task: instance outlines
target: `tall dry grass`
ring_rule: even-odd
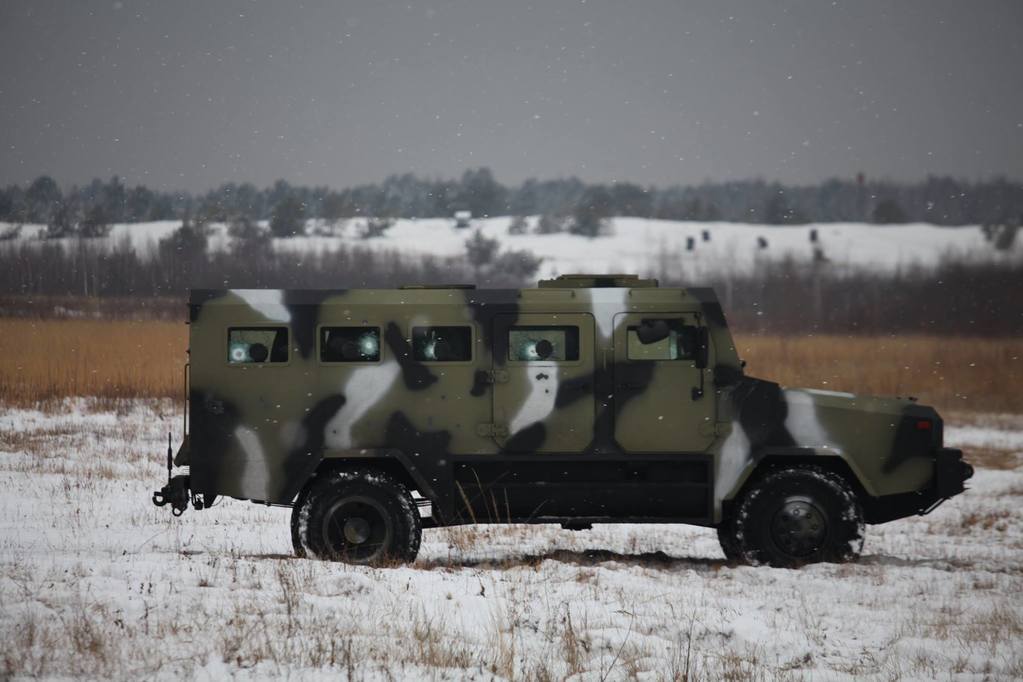
[[[736,339],[740,355],[748,362],[747,373],[788,385],[882,395],[913,395],[944,410],[1023,413],[1023,339],[943,338],[928,336],[860,337],[822,336],[741,336]],[[20,406],[57,401],[69,396],[94,396],[102,398],[182,397],[182,371],[187,343],[187,326],[180,322],[147,321],[45,320],[0,318],[0,402]]]
[[[922,403],[934,405],[945,411],[998,412],[1023,413],[1023,338],[973,338],[900,335],[868,337],[855,336],[741,337],[736,340],[740,356],[748,362],[746,370],[751,375],[780,382],[784,385],[878,395],[916,396]]]
[[[181,322],[101,320],[42,320],[1,318],[0,323],[0,402],[22,406],[58,401],[70,396],[92,396],[108,399],[147,397],[182,397],[183,383],[182,369],[187,345],[187,326]]]

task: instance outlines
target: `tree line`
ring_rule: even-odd
[[[543,259],[527,251],[502,250],[498,241],[484,237],[478,229],[466,238],[464,255],[453,257],[409,256],[396,251],[373,250],[359,245],[343,244],[331,250],[300,254],[273,248],[273,235],[251,222],[232,223],[228,249],[210,249],[208,225],[186,219],[178,228],[158,242],[153,253],[141,254],[126,240],[110,248],[84,239],[12,243],[0,247],[0,295],[19,296],[129,297],[141,300],[151,297],[184,298],[190,288],[385,288],[407,284],[477,282],[482,286],[517,287],[533,279]]]
[[[11,223],[39,223],[49,225],[50,236],[98,236],[112,223],[183,219],[210,222],[276,220],[279,235],[308,217],[330,222],[360,216],[380,219],[450,217],[457,211],[470,211],[474,217],[543,215],[550,230],[568,229],[590,236],[597,236],[606,217],[620,216],[697,221],[731,221],[773,224],[794,224],[810,222],[868,222],[883,223],[926,222],[943,225],[1018,225],[1023,217],[1023,183],[1004,178],[970,181],[948,177],[929,177],[913,184],[863,178],[837,178],[810,185],[789,185],[759,180],[711,182],[688,186],[652,187],[630,183],[594,184],[575,179],[529,180],[512,187],[498,182],[488,167],[466,170],[459,179],[428,179],[411,174],[393,175],[380,182],[341,189],[292,185],[282,180],[262,189],[248,183],[227,183],[204,193],[156,191],[141,185],[129,186],[118,177],[62,189],[53,178],[44,174],[26,185],[0,187],[0,221]]]
[[[475,232],[466,239],[464,256],[452,258],[422,257],[364,248],[357,242],[324,252],[304,253],[274,250],[266,229],[234,237],[230,251],[210,249],[202,226],[187,223],[160,242],[154,253],[144,257],[125,244],[109,249],[85,240],[12,244],[0,249],[0,314],[53,314],[46,297],[73,297],[72,301],[59,303],[72,309],[109,300],[119,301],[113,315],[181,315],[181,308],[160,303],[169,300],[183,301],[189,288],[389,288],[412,283],[427,284],[474,283],[482,287],[533,287],[542,259],[526,252],[502,251],[498,243]],[[714,286],[733,325],[747,333],[919,333],[955,336],[1018,335],[1023,333],[1023,297],[1018,296],[1018,283],[1023,280],[1023,263],[1007,261],[990,263],[946,262],[933,269],[905,269],[890,273],[830,270],[799,261],[764,261],[752,272],[738,274],[719,272],[700,277],[698,284]],[[684,273],[654,271],[644,273],[660,277],[663,286],[692,286]]]

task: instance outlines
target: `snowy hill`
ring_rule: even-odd
[[[784,260],[812,261],[816,247],[832,269],[866,268],[885,272],[911,266],[932,267],[944,259],[977,261],[1022,260],[1023,250],[1018,244],[1007,252],[999,252],[987,241],[978,226],[944,227],[921,223],[891,226],[856,223],[829,223],[788,226],[735,223],[678,222],[635,218],[614,218],[609,223],[609,235],[593,239],[565,233],[535,234],[536,218],[528,219],[528,234],[509,234],[510,216],[473,220],[470,229],[457,229],[451,219],[399,219],[381,238],[361,239],[365,219],[345,220],[332,227],[313,220],[306,224],[307,236],[273,240],[277,250],[330,252],[344,245],[405,253],[410,256],[461,257],[464,253],[464,243],[476,229],[501,242],[502,249],[528,251],[544,258],[539,274],[543,276],[574,272],[686,273],[690,276],[748,272],[759,263]],[[108,237],[90,242],[105,248],[126,247],[143,254],[152,252],[158,242],[179,227],[179,221],[115,225]],[[38,239],[45,229],[42,225],[24,225],[18,238],[0,243],[0,249],[23,243],[52,243]],[[210,249],[230,249],[231,240],[224,224],[211,224]],[[817,232],[817,244],[810,242],[811,231]]]

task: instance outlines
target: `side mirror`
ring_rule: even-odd
[[[679,338],[679,353],[681,357],[687,357],[693,359],[697,368],[703,369],[707,367],[709,360],[709,336],[707,328],[687,325],[681,328]]]
[[[636,330],[638,339],[643,345],[647,345],[659,342],[669,337],[670,333],[670,329],[666,321],[662,320],[643,320],[641,324]]]

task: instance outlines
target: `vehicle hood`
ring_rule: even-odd
[[[868,396],[824,390],[783,387],[776,383],[745,376],[732,394],[734,420],[744,433],[754,451],[770,448],[810,448],[845,452],[865,443],[885,444],[890,447],[907,418],[932,420],[940,438],[940,419],[934,409],[903,398]]]

